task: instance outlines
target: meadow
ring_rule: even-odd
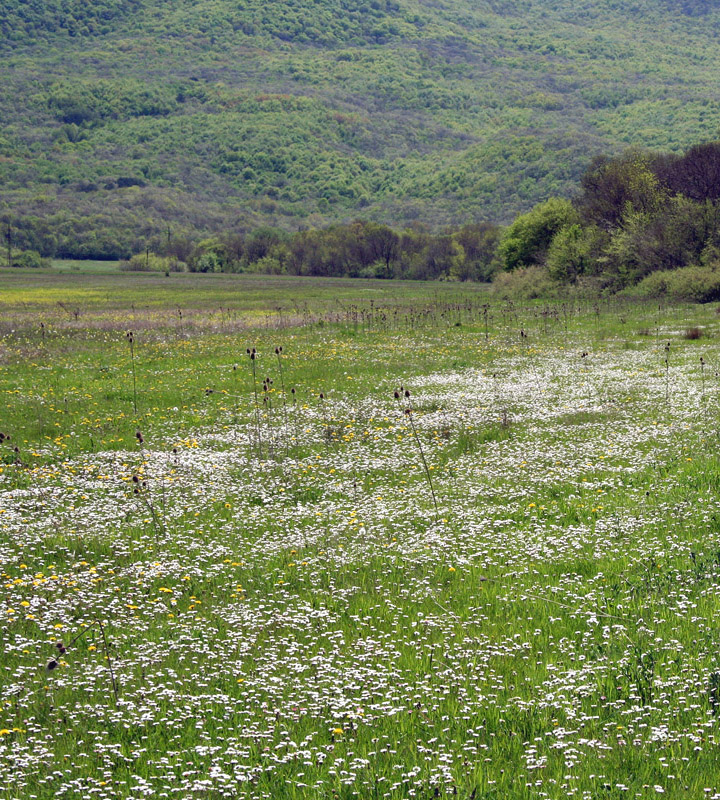
[[[716,305],[673,306],[618,299],[522,305],[499,300],[479,285],[172,274],[67,273],[0,270],[0,564],[3,586],[0,614],[0,798],[498,798],[720,798],[720,562],[718,441],[720,322]]]

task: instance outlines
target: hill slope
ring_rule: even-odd
[[[0,90],[0,214],[11,216],[23,239],[50,254],[110,255],[138,248],[159,233],[275,224],[289,229],[360,216],[396,224],[418,220],[433,226],[472,219],[505,220],[551,194],[571,192],[593,155],[635,145],[678,151],[697,141],[716,138],[720,129],[720,14],[708,0],[451,0],[103,0],[90,4],[76,0],[8,0],[0,9],[1,54],[5,77]]]

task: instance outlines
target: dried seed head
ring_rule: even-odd
[[[405,392],[404,394],[406,398],[408,398],[410,397],[410,393],[409,390],[405,390]]]
[[[53,659],[48,662],[47,666],[47,670],[50,671],[54,670],[58,665],[58,661],[55,659]]]
[[[395,391],[394,393],[394,397],[396,400],[400,398],[400,395],[398,391]]]

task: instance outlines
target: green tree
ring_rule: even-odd
[[[560,281],[574,283],[579,276],[593,271],[599,236],[599,231],[595,228],[584,228],[579,224],[575,223],[561,228],[555,235],[547,251],[546,262],[549,273],[555,279]]]
[[[539,264],[543,263],[548,249],[556,233],[565,226],[572,225],[579,221],[579,216],[570,201],[559,198],[552,198],[520,216],[503,232],[498,249],[499,260],[505,270],[512,270],[519,267]]]

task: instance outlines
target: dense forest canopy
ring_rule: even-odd
[[[0,6],[0,53],[4,67],[0,98],[0,216],[13,222],[19,244],[48,256],[127,257],[170,233],[175,239],[230,230],[243,233],[268,225],[288,232],[363,219],[400,229],[420,224],[434,231],[484,222],[505,223],[551,196],[571,196],[594,155],[616,155],[631,145],[678,154],[695,142],[715,139],[720,129],[720,11],[705,0],[456,0],[451,4],[402,0],[144,0],[8,0]]]

